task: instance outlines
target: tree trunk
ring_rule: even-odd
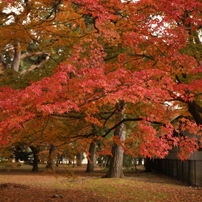
[[[109,168],[109,163],[111,156],[109,155],[105,156],[103,156],[98,159],[99,166],[102,168]]]
[[[105,166],[103,167],[108,168],[110,167],[110,161],[112,157],[109,155],[108,154],[105,158]]]
[[[112,149],[112,155],[110,163],[109,171],[107,175],[107,177],[112,178],[119,178],[124,177],[122,169],[123,163],[123,157],[124,151],[122,147],[122,146],[115,144]],[[115,133],[117,134],[114,136],[118,136],[119,139],[123,141],[125,140],[126,132],[124,128],[125,128],[124,124],[122,124],[123,126],[117,128]]]
[[[123,158],[124,152],[123,147],[115,143],[113,147],[112,148],[112,156],[111,158],[109,170],[107,174],[107,177],[112,178],[120,178],[124,177],[123,170],[122,172],[123,162]],[[125,139],[126,135],[126,131],[125,124],[123,123],[117,127],[114,133],[114,137],[123,144],[124,144]],[[120,102],[118,107],[118,111],[120,114],[120,115],[117,119],[118,123],[119,122],[124,119],[124,108],[125,104]]]
[[[15,70],[17,72],[19,72],[20,63],[21,59],[21,53],[20,42],[16,42],[14,50],[14,56],[11,68]]]
[[[50,146],[48,159],[46,168],[49,169],[53,170],[54,168],[54,158],[53,158],[56,151],[56,147],[52,144]]]
[[[76,162],[77,166],[81,166],[82,162],[83,158],[82,160],[83,154],[84,153],[78,153],[76,156]]]
[[[138,158],[138,165],[142,165],[142,158]]]
[[[195,121],[198,125],[202,124],[202,116],[201,118],[202,108],[195,102],[197,101],[191,101],[193,102],[189,102],[188,105],[188,110],[194,119]]]
[[[38,157],[39,149],[36,145],[36,147],[34,146],[30,146],[30,148],[32,151],[34,157],[32,171],[34,172],[38,172],[38,166],[39,158]]]
[[[61,164],[62,158],[62,154],[61,156],[58,152],[57,154],[57,158],[56,165],[58,168],[59,164]]]
[[[95,164],[96,158],[95,160],[96,156],[95,158],[96,145],[95,142],[91,142],[89,150],[90,155],[88,157],[88,161],[87,168],[86,172],[93,172],[94,170]]]

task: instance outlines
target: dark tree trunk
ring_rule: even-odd
[[[109,170],[107,174],[107,177],[112,178],[120,178],[124,177],[123,170],[122,172],[123,162],[123,158],[124,152],[123,147],[115,143],[112,148],[112,157],[111,157]],[[125,124],[123,123],[117,127],[114,133],[114,137],[116,138],[124,144],[125,139],[126,135],[126,131]],[[124,117],[124,103],[120,102],[118,107],[118,111],[120,114],[121,115],[117,118],[117,122],[120,122]]]
[[[95,158],[96,145],[95,142],[91,142],[89,150],[90,155],[88,157],[88,161],[87,168],[86,172],[93,172],[94,171],[94,167],[96,159],[95,160],[96,156]]]
[[[110,162],[112,157],[109,155],[107,155],[105,159],[105,167],[108,168],[110,167]]]
[[[59,164],[61,164],[62,158],[62,154],[61,156],[58,152],[57,154],[57,158],[56,165],[58,168]]]
[[[83,157],[83,153],[78,153],[76,156],[76,162],[77,166],[81,166],[82,164]]]
[[[30,148],[32,151],[34,157],[32,171],[34,172],[38,172],[38,163],[39,161],[38,154],[40,150],[39,149],[37,146],[30,146]]]
[[[55,154],[56,150],[56,148],[52,143],[50,146],[48,159],[46,168],[49,169],[53,170],[54,168],[54,158],[53,158]]]

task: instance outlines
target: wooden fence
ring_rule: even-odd
[[[202,186],[202,160],[192,160],[182,161],[175,159],[153,159],[155,160],[151,160],[150,164],[152,169],[158,172],[186,183],[191,186]]]

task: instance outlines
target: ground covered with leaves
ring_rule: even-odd
[[[2,184],[0,186],[0,194],[1,198],[0,201],[3,202],[9,201],[10,202],[16,201],[17,202],[29,202],[27,201],[34,202],[42,202],[59,201],[63,201],[74,202],[81,201],[85,202],[94,201],[109,201],[104,198],[105,197],[98,198],[95,193],[94,193],[90,191],[85,191],[81,192],[80,190],[70,190],[72,189],[63,190],[44,188],[38,188],[36,187],[17,184],[12,183]]]
[[[104,175],[105,171],[97,168],[95,172],[90,174],[85,172],[85,166],[72,168],[67,166],[62,166],[53,173],[45,171],[42,167],[39,173],[32,173],[29,168],[31,167],[23,166],[17,169],[7,169],[0,167],[0,201],[3,202],[9,201],[10,202],[49,202],[53,201],[82,202],[116,202],[133,201],[138,202],[142,201],[159,202],[157,201],[168,202],[172,201],[179,202],[179,201],[196,202],[201,201],[202,197],[201,188],[190,187],[177,181],[161,175],[152,173],[145,173],[143,172],[138,175],[134,171],[126,172],[126,178],[122,179],[118,179],[100,178]]]

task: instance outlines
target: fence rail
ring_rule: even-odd
[[[184,161],[169,159],[155,159],[150,162],[151,168],[156,171],[181,181],[191,186],[202,186],[202,160],[190,160]]]

